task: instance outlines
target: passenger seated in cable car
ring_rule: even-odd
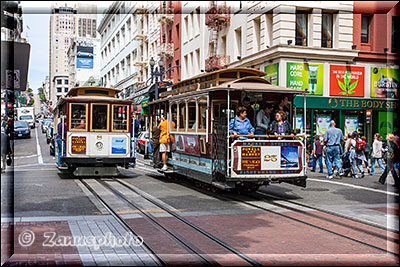
[[[82,119],[78,125],[73,128],[76,129],[85,129],[86,127],[85,122],[86,121]]]
[[[249,120],[251,124],[251,125],[255,125],[254,122],[254,117],[255,112],[251,105],[250,99],[247,95],[243,100],[243,105],[247,110],[247,117]]]
[[[247,116],[247,108],[242,106],[237,108],[236,114],[235,118],[231,119],[229,125],[229,134],[232,135],[232,134],[236,137],[239,135],[247,135],[254,136],[255,129],[254,128],[251,124],[249,120],[246,116]],[[244,140],[248,139],[248,137],[239,137],[239,140]]]
[[[270,114],[272,112],[273,108],[272,104],[268,103],[265,103],[262,108],[257,114],[256,119],[256,130],[255,134],[258,135],[265,135],[268,133],[270,124],[271,123]],[[265,138],[263,137],[258,138],[261,140],[265,140]]]
[[[294,137],[294,133],[293,129],[291,125],[286,119],[286,112],[282,111],[284,110],[280,110],[276,112],[275,119],[271,124],[271,132],[277,137],[280,135],[289,135],[292,137]]]

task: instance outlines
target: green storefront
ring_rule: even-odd
[[[399,105],[398,100],[380,99],[365,98],[343,97],[306,96],[306,134],[312,138],[317,134],[323,134],[329,124],[330,119],[335,119],[338,128],[342,129],[343,133],[350,133],[357,130],[362,135],[366,136],[369,144],[371,143],[374,133],[380,133],[385,140],[386,134],[398,129],[398,109]],[[294,99],[295,117],[303,116],[304,96],[296,96]],[[297,120],[294,117],[294,122]]]

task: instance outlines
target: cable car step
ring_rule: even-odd
[[[68,170],[68,166],[66,165],[62,165],[60,166],[56,164],[57,168],[60,170]]]
[[[73,173],[76,176],[117,176],[120,174],[117,168],[118,167],[77,167]]]

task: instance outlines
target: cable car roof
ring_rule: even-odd
[[[120,92],[120,89],[110,88],[95,86],[82,86],[78,87],[75,87],[69,90],[67,94],[66,93],[67,98],[69,96],[90,95],[106,95],[110,97],[114,97],[116,93]]]

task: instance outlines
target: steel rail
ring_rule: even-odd
[[[204,265],[214,265],[221,266],[220,264],[210,257],[205,253],[196,247],[183,237],[177,233],[171,230],[169,230],[158,221],[154,216],[149,213],[145,212],[141,207],[131,201],[124,195],[112,187],[104,181],[100,180],[101,179],[96,179],[98,182],[108,189],[115,195],[119,198],[123,200],[131,206],[138,210],[142,214],[144,215],[145,219],[149,222],[154,226],[166,233],[176,242],[183,248],[187,251],[192,253],[198,257],[200,262]]]
[[[130,225],[126,223],[124,219],[115,212],[102,198],[102,197],[97,194],[93,188],[82,179],[78,179],[93,195],[107,210],[124,228],[133,234],[137,237],[139,236],[131,227]],[[153,259],[157,263],[158,263],[163,266],[169,266],[169,264],[162,259],[155,251],[151,246],[144,242],[143,241],[143,246],[146,251]]]
[[[133,192],[139,195],[148,201],[152,203],[157,206],[184,223],[207,237],[220,245],[231,252],[237,255],[244,260],[251,264],[255,266],[261,266],[263,265],[246,255],[238,251],[226,243],[203,229],[192,223],[175,212],[166,207],[162,204],[155,200],[151,198],[146,196],[140,192],[128,185],[118,179],[116,181],[127,188],[128,188]]]

